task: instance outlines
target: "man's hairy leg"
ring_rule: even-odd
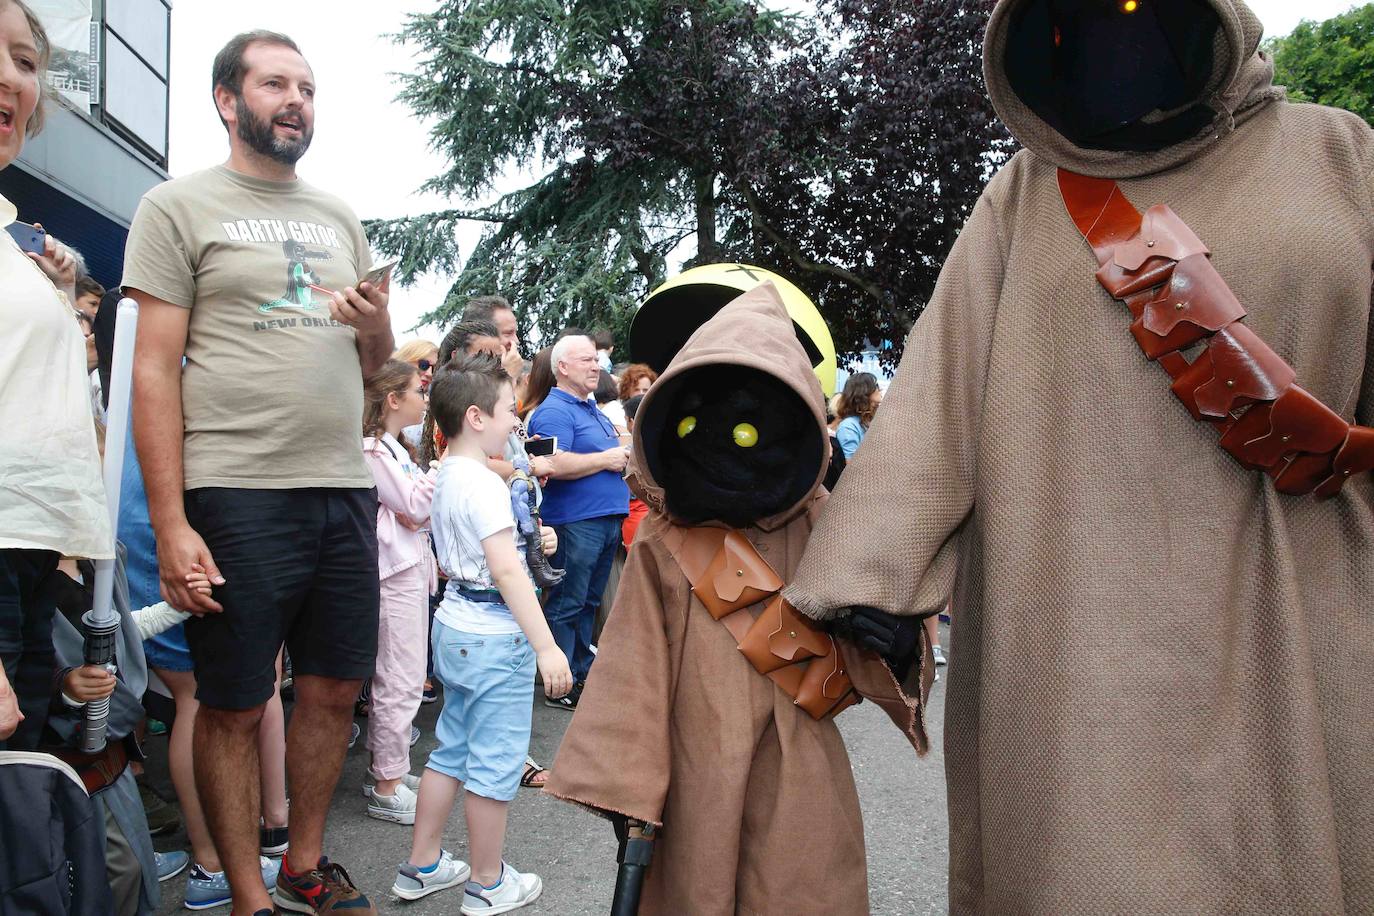
[[[328,811],[346,753],[354,703],[361,685],[360,679],[342,680],[298,673],[295,677],[296,703],[287,733],[287,766],[291,800],[288,861],[289,870],[296,875],[315,867],[323,853],[323,836]]]
[[[214,844],[232,889],[234,914],[252,913],[273,905],[262,880],[259,858],[259,767],[257,733],[264,706],[243,710],[216,709],[202,704],[197,713],[193,737],[194,769],[198,794]]]

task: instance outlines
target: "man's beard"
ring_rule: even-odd
[[[241,95],[236,99],[237,134],[249,147],[259,154],[285,165],[294,165],[306,152],[313,137],[313,129],[307,127],[302,116],[295,116],[300,120],[301,136],[295,140],[276,137],[272,121],[283,115],[279,113],[268,120],[257,119]]]

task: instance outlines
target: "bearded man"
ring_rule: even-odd
[[[193,737],[198,795],[231,889],[235,916],[273,911],[258,859],[259,765],[256,735],[265,704],[277,689],[275,661],[285,643],[292,655],[297,703],[286,738],[290,796],[289,851],[276,880],[277,906],[298,912],[368,914],[376,911],[339,865],[323,858],[324,821],[348,743],[353,704],[362,680],[373,671],[378,628],[377,497],[360,449],[363,378],[381,365],[393,349],[387,290],[359,280],[372,267],[368,243],[356,215],[345,203],[298,180],[294,166],[310,145],[314,124],[315,76],[294,42],[284,35],[259,30],[234,37],[215,58],[211,91],[230,143],[227,163],[162,184],[145,195],[129,234],[123,286],[141,305],[135,373],[135,435],[156,542],[162,593],[174,607],[197,614],[184,625],[199,707]],[[205,568],[215,586],[209,595],[186,588],[193,565]]]

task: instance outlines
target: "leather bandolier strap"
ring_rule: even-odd
[[[1220,434],[1220,446],[1248,468],[1270,474],[1279,492],[1328,498],[1337,494],[1348,477],[1374,469],[1374,428],[1352,425],[1295,383],[1295,370],[1241,321],[1248,313],[1210,262],[1209,250],[1167,205],[1152,205],[1143,215],[1128,201],[1114,180],[1088,177],[1060,169],[1057,180],[1068,213],[1101,264],[1096,277],[1109,294],[1126,305],[1132,316],[1131,332],[1147,357],[1165,369],[1173,380],[1172,390],[1196,420],[1211,423]],[[1203,347],[1191,364],[1181,352],[1197,344]]]
[[[707,611],[727,628],[740,650],[759,673],[766,675],[797,705],[818,721],[836,714],[861,700],[846,672],[844,660],[832,636],[813,621],[797,612],[780,594],[785,583],[741,532],[722,528],[672,526],[664,542]],[[756,617],[749,609],[766,601]]]

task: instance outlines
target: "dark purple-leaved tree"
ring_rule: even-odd
[[[515,303],[520,321],[549,338],[565,325],[610,326],[622,340],[634,309],[647,292],[682,265],[667,263],[672,253],[695,244],[694,264],[726,259],[756,262],[790,277],[817,300],[843,354],[855,355],[866,341],[894,344],[883,356],[895,360],[959,227],[1009,145],[983,94],[978,53],[989,0],[822,0],[811,19],[777,13],[749,0],[581,0],[447,0],[433,13],[411,17],[402,37],[421,51],[418,69],[405,78],[401,97],[418,115],[435,121],[431,138],[450,166],[425,184],[465,204],[452,210],[366,224],[375,246],[401,259],[401,280],[432,268],[458,272],[448,299],[430,318],[445,322],[469,296],[501,291]],[[498,177],[516,167],[539,175],[533,184],[479,207]],[[472,252],[458,252],[454,229],[463,220],[482,220],[488,227]]]

